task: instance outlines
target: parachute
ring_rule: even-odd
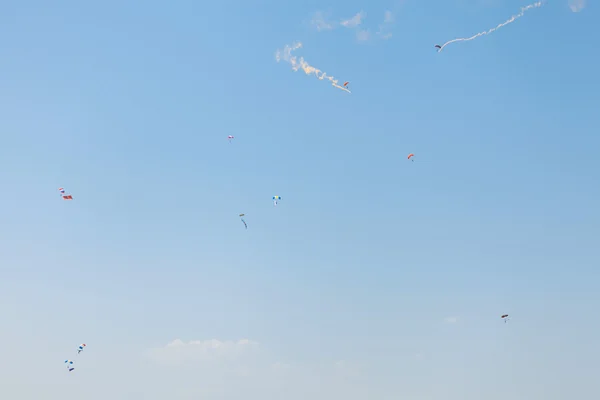
[[[510,319],[508,317],[510,316],[507,314],[505,314],[501,316],[501,319],[503,319],[505,323]]]
[[[73,198],[71,194],[67,194],[65,193],[65,189],[61,187],[61,188],[58,189],[61,194],[62,199],[65,200],[73,200]]]
[[[440,52],[442,47],[443,46],[438,45],[435,45],[435,47],[439,49]]]
[[[242,213],[243,214],[239,214],[240,217],[242,222],[244,223],[246,229],[247,229],[247,225],[244,219],[242,218],[246,215]]]
[[[82,344],[78,346],[78,350],[77,354],[78,354],[83,351],[86,346],[86,344]]]
[[[231,144],[231,142],[234,138],[234,136],[230,135],[228,136],[228,140]]]
[[[65,360],[65,364],[67,364],[66,366],[68,370],[69,371],[73,371],[74,369],[73,365],[73,361],[69,360]]]
[[[273,196],[274,206],[277,206],[279,200],[281,200],[281,197],[279,196]]]
[[[350,83],[347,81],[343,84],[344,88],[347,88],[347,85]]]
[[[414,157],[414,154],[412,153],[408,155],[407,159],[408,159],[414,162],[415,161],[410,158]]]

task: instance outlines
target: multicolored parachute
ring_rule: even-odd
[[[414,162],[414,160],[412,160],[412,157],[414,157],[414,154],[412,153],[408,155],[407,159],[408,159]]]
[[[279,196],[273,196],[274,206],[277,206],[279,200],[281,200],[281,197]]]
[[[78,354],[83,351],[86,346],[86,344],[81,344],[78,346],[78,350],[77,354]]]
[[[244,219],[242,218],[246,215],[242,213],[243,214],[239,214],[240,217],[242,222],[244,223],[246,229],[247,229],[247,225]]]
[[[74,369],[73,365],[73,361],[69,360],[65,360],[65,364],[67,364],[66,366],[69,371],[73,371]]]
[[[70,194],[65,194],[65,189],[61,187],[61,188],[58,189],[61,194],[61,196],[63,199],[64,200],[73,200],[72,194],[71,196]]]
[[[231,142],[234,138],[234,136],[230,135],[228,136],[228,140],[231,144]]]
[[[507,314],[505,314],[501,316],[501,319],[503,319],[505,323],[509,320],[509,315]]]

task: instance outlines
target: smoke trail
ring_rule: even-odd
[[[294,71],[301,69],[308,75],[313,74],[320,80],[328,79],[332,84],[332,86],[341,90],[351,93],[351,91],[344,87],[338,85],[338,80],[331,76],[329,76],[324,72],[308,64],[303,57],[298,58],[291,55],[292,51],[302,47],[302,43],[298,42],[291,45],[293,46],[286,45],[283,50],[277,50],[275,57],[278,63],[282,60],[289,63]]]
[[[448,45],[455,42],[462,41],[470,41],[480,36],[487,35],[499,29],[500,28],[513,22],[517,19],[523,16],[525,12],[533,8],[538,8],[543,5],[543,1],[540,1],[522,8],[519,14],[513,16],[505,22],[500,24],[496,27],[484,32],[479,33],[469,38],[459,38],[449,41],[445,43],[439,48],[438,52],[440,52]]]

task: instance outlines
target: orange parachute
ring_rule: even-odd
[[[71,194],[66,194],[65,189],[62,187],[61,187],[58,189],[61,194],[62,199],[65,200],[73,200],[73,198]]]
[[[345,86],[346,88],[349,83],[349,81],[347,81],[343,84],[344,88]]]
[[[415,155],[412,153],[408,155],[407,159],[409,159],[409,160]],[[410,160],[413,161],[415,160]]]

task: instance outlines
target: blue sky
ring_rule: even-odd
[[[566,0],[551,1],[491,35],[451,45],[438,54],[433,44],[487,30],[515,15],[526,2],[501,0],[276,2],[106,1],[100,3],[24,1],[0,4],[0,176],[6,193],[0,200],[0,397],[10,399],[145,399],[334,399],[565,399],[600,394],[597,343],[599,198],[599,99],[598,10],[593,3],[574,13]],[[298,40],[304,45],[294,54],[352,87],[351,95],[274,59],[276,51]],[[395,17],[386,40],[376,34],[387,10]],[[333,24],[330,30],[317,30],[311,22],[317,12]],[[362,11],[365,17],[356,29],[338,25]],[[74,202],[62,202],[56,189],[62,185],[74,196]],[[68,375],[61,362],[74,358],[76,370]],[[74,354],[82,341],[88,345],[83,355]],[[498,318],[505,312],[513,318],[506,325]],[[272,195],[282,196],[279,206],[273,208]],[[247,231],[237,216],[246,213]]]

